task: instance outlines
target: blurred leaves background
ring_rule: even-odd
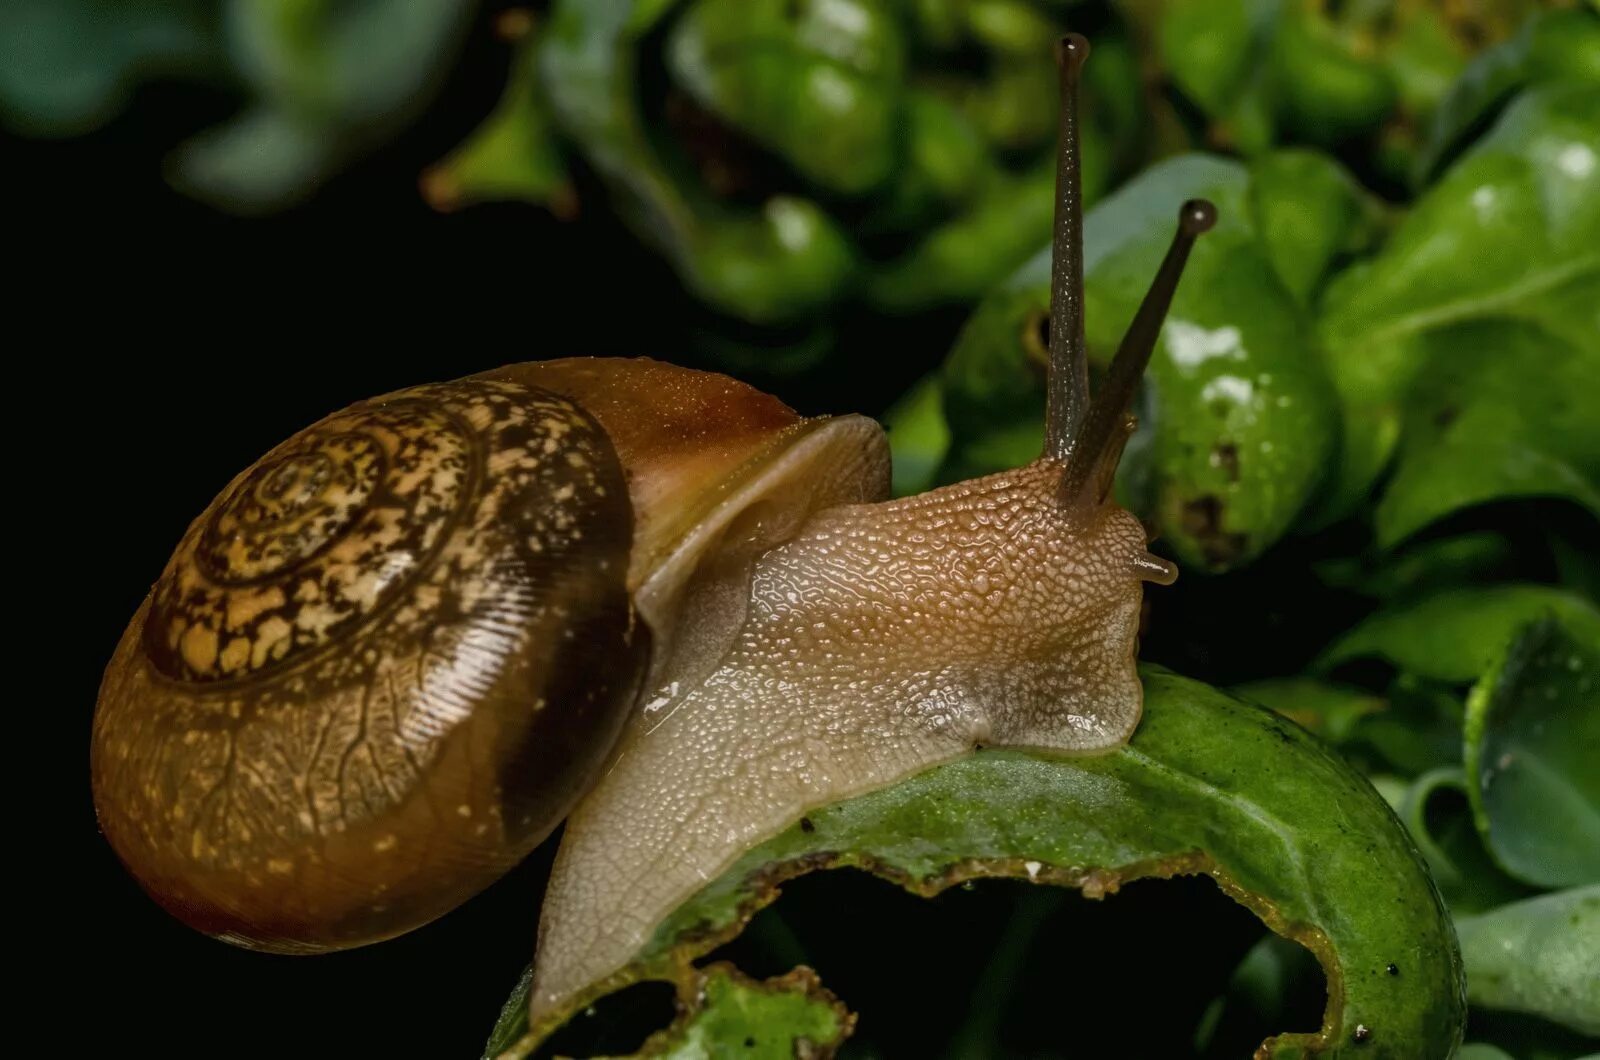
[[[0,122],[30,139],[81,137],[113,121],[147,83],[213,85],[231,102],[223,120],[166,145],[165,178],[184,194],[230,214],[265,216],[304,205],[423,118],[459,62],[495,54],[505,70],[500,102],[463,122],[459,142],[407,179],[434,208],[467,216],[487,203],[524,204],[503,214],[505,269],[536,291],[546,262],[518,239],[520,219],[547,211],[580,229],[614,217],[669,267],[693,310],[685,355],[850,409],[856,394],[889,424],[901,493],[1018,464],[1038,453],[1042,429],[1057,34],[1075,28],[1095,43],[1084,95],[1088,339],[1093,363],[1105,364],[1170,234],[1176,202],[1202,193],[1218,202],[1223,222],[1197,249],[1152,366],[1118,489],[1186,572],[1178,587],[1152,594],[1144,656],[1290,715],[1361,765],[1411,830],[1459,921],[1480,1056],[1574,1057],[1599,1049],[1600,700],[1600,16],[1592,3],[1473,0],[565,0],[526,7],[444,0],[13,0],[0,7]],[[1265,943],[1243,960],[1207,1018],[1213,1033],[1243,1007],[1270,1008],[1304,970]]]

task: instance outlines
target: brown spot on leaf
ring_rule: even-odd
[[[1223,502],[1215,495],[1207,494],[1185,503],[1182,508],[1180,525],[1184,533],[1197,543],[1208,565],[1218,568],[1228,565],[1244,553],[1248,543],[1248,535],[1223,530],[1225,510]]]
[[[1237,483],[1240,477],[1238,451],[1237,446],[1230,442],[1219,442],[1212,449],[1212,461],[1213,465],[1221,468],[1230,483]]]

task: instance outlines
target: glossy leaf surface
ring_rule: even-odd
[[[577,1000],[578,1007],[635,979],[694,976],[691,960],[739,931],[755,911],[775,899],[783,880],[805,872],[844,866],[863,867],[920,894],[933,894],[973,876],[1013,875],[1105,896],[1133,878],[1205,873],[1278,932],[1310,948],[1322,963],[1334,989],[1320,1034],[1279,1036],[1268,1053],[1446,1058],[1461,1033],[1460,969],[1448,920],[1414,847],[1383,800],[1335,754],[1290,722],[1192,681],[1162,672],[1146,671],[1146,718],[1128,747],[1103,757],[1061,760],[1012,751],[982,751],[879,792],[811,812],[803,821],[752,850],[660,925],[627,974]],[[498,1045],[516,1038],[527,1008],[514,997],[493,1040]],[[542,1027],[504,1055],[522,1056],[552,1027]]]

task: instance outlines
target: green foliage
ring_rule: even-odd
[[[1520,630],[1480,680],[1468,701],[1466,725],[1466,766],[1474,815],[1487,848],[1508,872],[1526,882],[1547,888],[1600,883],[1600,710],[1593,709],[1600,698],[1600,630],[1577,631],[1548,616]]]
[[[1264,181],[1240,164],[1209,155],[1186,155],[1157,164],[1089,212],[1085,222],[1086,332],[1092,362],[1108,363],[1171,236],[1176,203],[1201,195],[1215,201],[1222,221],[1196,248],[1150,368],[1143,430],[1131,443],[1120,482],[1124,499],[1157,525],[1181,560],[1218,570],[1249,561],[1284,533],[1320,482],[1337,430],[1335,406],[1303,301],[1343,238],[1341,217],[1358,215],[1363,207],[1354,185],[1330,163],[1296,154],[1262,160]],[[1043,345],[1037,330],[1049,307],[1048,252],[1036,256],[984,302],[961,335],[944,368],[944,399],[954,432],[951,455],[939,478],[947,481],[1016,466],[1038,455],[1043,418]],[[1333,196],[1348,208],[1324,224],[1307,225],[1308,238],[1328,249],[1321,269],[1282,249],[1288,231],[1273,220],[1281,212],[1300,213],[1299,202]],[[1290,263],[1288,277],[1276,270],[1274,259]]]
[[[1548,613],[1562,617],[1587,638],[1600,637],[1600,611],[1581,595],[1550,587],[1530,585],[1503,585],[1489,587],[1456,589],[1400,604],[1380,611],[1344,635],[1323,655],[1322,666],[1326,668],[1365,656],[1382,656],[1406,673],[1460,684],[1482,675],[1523,625]]]
[[[221,80],[244,98],[238,115],[179,146],[168,161],[169,179],[188,193],[231,212],[255,215],[301,202],[334,173],[399,130],[431,96],[456,52],[472,5],[461,0],[159,0],[125,3],[100,0],[24,0],[0,13],[0,116],[26,131],[55,136],[88,131],[112,118],[140,80],[187,75]]]
[[[86,0],[74,4],[57,0],[15,0],[0,9],[0,119],[32,134],[62,136],[88,131],[108,120],[123,106],[133,85],[144,77],[210,70],[219,60],[217,0]]]
[[[1508,905],[1480,916],[1462,918],[1456,922],[1464,957],[1469,967],[1469,997],[1474,1005],[1540,1016],[1583,1034],[1600,1036],[1600,978],[1594,971],[1600,964],[1600,885],[1551,893]]]
[[[571,215],[585,173],[599,179],[586,213],[615,212],[737,336],[701,351],[732,366],[795,371],[836,356],[850,314],[905,315],[944,305],[973,308],[941,365],[908,348],[872,352],[906,389],[887,414],[899,494],[1028,462],[1041,448],[1056,101],[1053,42],[1065,26],[1093,31],[1083,124],[1088,346],[1095,371],[1105,366],[1171,235],[1177,203],[1203,194],[1222,218],[1196,249],[1156,351],[1116,489],[1186,569],[1178,586],[1151,593],[1146,656],[1180,664],[1299,725],[1191,681],[1149,669],[1147,717],[1128,749],[1089,760],[989,751],[811,816],[754,849],[664,923],[632,974],[678,982],[680,1019],[644,1046],[654,1056],[782,1055],[832,1048],[851,1017],[805,972],[762,982],[698,960],[800,869],[859,865],[925,896],[972,875],[1013,875],[1101,894],[1138,875],[1209,872],[1278,932],[1250,949],[1195,1027],[1196,1053],[1225,1056],[1244,1014],[1273,1020],[1326,966],[1334,992],[1325,1041],[1287,1040],[1279,1047],[1367,1056],[1445,1056],[1459,1036],[1462,1007],[1449,911],[1460,934],[1472,1015],[1462,1060],[1564,1060],[1600,1052],[1600,895],[1600,223],[1600,19],[1591,3],[1242,0],[559,0],[500,20],[507,76],[500,104],[421,181],[439,208],[510,199]],[[167,171],[177,187],[227,210],[256,214],[295,203],[412,121],[451,66],[475,6],[468,0],[14,0],[0,8],[0,120],[29,136],[75,136],[111,121],[142,82],[196,79],[236,95],[235,116],[174,150]],[[521,1047],[527,1006],[513,997],[488,1052]]]
[[[1600,334],[1593,317],[1593,295],[1600,285],[1600,103],[1600,86],[1550,85],[1521,96],[1416,204],[1379,256],[1351,267],[1334,281],[1324,302],[1321,326],[1332,376],[1345,404],[1345,443],[1337,482],[1323,507],[1342,515],[1364,498],[1399,448],[1400,466],[1378,516],[1378,538],[1388,546],[1460,507],[1504,495],[1562,494],[1599,511],[1595,481],[1600,472],[1600,433],[1577,397],[1600,382]],[[1443,375],[1453,380],[1448,396],[1429,385]],[[1549,385],[1519,404],[1518,390]],[[1515,374],[1519,387],[1507,390],[1506,375]]]
[[[1145,717],[1129,746],[1105,756],[1057,759],[1018,751],[981,751],[881,791],[809,812],[804,820],[752,850],[660,924],[628,972],[574,1002],[577,1009],[632,979],[682,979],[696,973],[690,962],[740,930],[756,910],[774,900],[783,881],[805,872],[851,866],[883,876],[918,894],[931,895],[976,876],[1010,875],[1105,896],[1132,879],[1199,873],[1209,875],[1277,932],[1309,949],[1326,966],[1336,994],[1320,1033],[1279,1035],[1267,1055],[1448,1056],[1460,1033],[1460,970],[1449,925],[1411,839],[1373,788],[1325,745],[1284,719],[1183,677],[1147,669]],[[489,1054],[517,1037],[526,1024],[525,982],[506,1008]],[[554,1028],[543,1024],[502,1055],[523,1056]]]

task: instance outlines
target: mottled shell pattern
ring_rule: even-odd
[[[191,925],[234,942],[266,949],[304,951],[358,944],[406,931],[450,909],[527,854],[581,795],[610,751],[645,669],[649,638],[633,618],[625,585],[633,523],[624,473],[605,432],[576,402],[546,390],[507,381],[462,381],[407,390],[353,406],[293,436],[232,482],[188,532],[124,636],[104,679],[92,737],[92,777],[101,826],[120,857],[158,901]]]
[[[575,358],[510,366],[457,382],[416,387],[350,407],[298,433],[233,481],[191,527],[119,644],[103,682],[92,738],[92,778],[101,827],[123,861],[156,900],[193,927],[244,946],[307,953],[370,943],[418,927],[476,893],[531,851],[598,779],[650,675],[701,672],[716,663],[743,617],[749,566],[817,509],[886,495],[888,452],[878,425],[856,415],[807,421],[772,397],[726,377],[649,360]],[[678,636],[683,608],[694,610],[687,635]]]

